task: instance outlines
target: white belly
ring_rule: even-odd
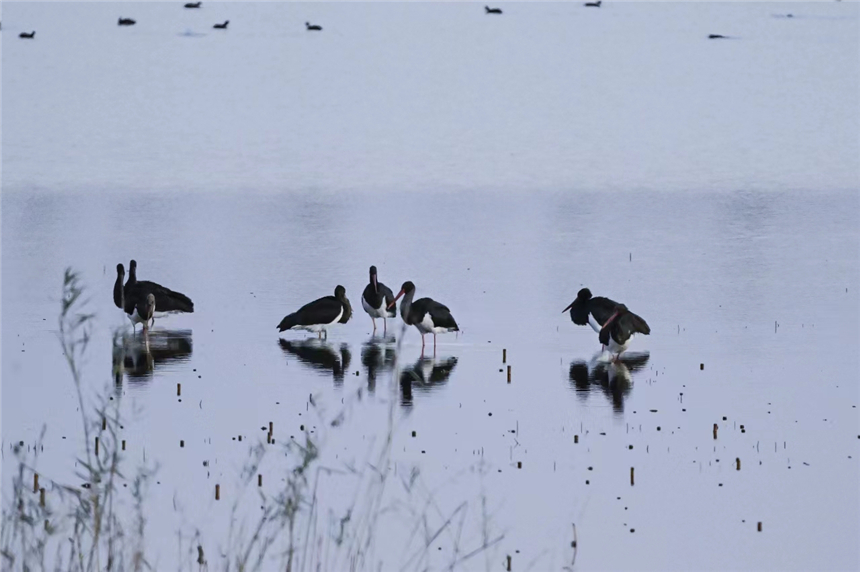
[[[133,325],[139,324],[144,322],[143,317],[142,319],[138,313],[137,308],[135,308],[131,314],[126,314],[126,315]]]
[[[450,331],[448,328],[440,327],[435,326],[432,320],[429,311],[424,316],[421,322],[416,323],[415,326],[419,331],[423,336],[423,334],[432,333],[436,334],[447,333]]]
[[[589,312],[588,318],[588,322],[595,332],[599,334],[602,328],[599,323],[595,320],[591,314]]]
[[[610,335],[609,343],[607,346],[607,348],[610,352],[615,354],[619,354],[625,351],[629,344],[631,338],[628,338],[627,342],[623,344],[618,344]]]

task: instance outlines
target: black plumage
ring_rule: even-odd
[[[429,298],[423,298],[413,301],[416,286],[410,281],[406,281],[395,299],[389,306],[393,308],[396,300],[403,296],[400,309],[402,319],[408,325],[416,326],[422,336],[422,351],[424,347],[424,335],[431,332],[434,336],[434,350],[436,345],[436,334],[460,330],[448,307]]]
[[[318,25],[313,25],[308,22],[306,22],[306,29],[309,31],[322,31],[322,27]]]
[[[316,332],[325,332],[327,327],[337,323],[346,323],[352,315],[351,306],[345,294],[345,288],[339,284],[335,289],[333,296],[325,296],[303,306],[297,311],[284,317],[278,326],[278,330],[282,332],[289,329],[303,329]]]
[[[485,6],[485,10],[486,14],[501,14],[503,13],[501,9],[499,8],[490,8],[489,6]]]
[[[114,286],[113,295],[115,305],[120,309],[124,309],[124,287],[123,283],[125,276],[125,271],[123,266],[121,263],[116,266],[117,272],[117,279]]]
[[[371,266],[369,270],[369,282],[362,294],[362,306],[372,319],[374,333],[376,330],[375,318],[382,318],[384,322],[384,331],[387,331],[387,318],[396,317],[396,306],[395,297],[390,288],[378,281],[377,274],[377,270],[375,266]]]
[[[152,293],[154,296],[158,313],[193,313],[194,309],[193,301],[185,295],[150,281],[138,281],[136,275],[137,262],[131,259],[129,270],[128,280],[124,287],[125,302],[124,307],[126,313],[131,314],[134,310],[134,305],[141,299],[145,299],[147,294]],[[122,266],[118,265],[118,272]]]
[[[602,327],[609,318],[613,315],[619,304],[613,300],[603,297],[594,297],[588,288],[583,288],[578,293],[577,297],[563,312],[570,310],[571,320],[577,325],[583,326],[590,325],[597,331],[600,329],[589,321],[589,315],[596,321],[597,325]]]
[[[615,312],[604,324],[599,334],[599,339],[602,345],[609,345],[610,341],[610,337],[619,346],[625,346],[632,335],[638,333],[646,335],[650,335],[650,328],[646,322],[639,316],[629,311],[625,305],[619,304]]]
[[[229,20],[226,20],[224,23],[220,24],[215,24],[213,27],[213,28],[218,29],[227,29],[229,22]]]

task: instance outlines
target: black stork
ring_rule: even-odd
[[[29,33],[23,32],[19,34],[19,38],[28,39],[33,39],[35,35],[35,31],[33,31]]]
[[[322,27],[318,25],[313,25],[308,22],[306,22],[306,29],[309,31],[322,31]]]
[[[387,333],[387,318],[396,316],[396,310],[393,306],[389,308],[389,305],[394,304],[395,298],[393,293],[389,287],[377,281],[377,267],[371,266],[369,270],[369,283],[364,290],[362,296],[362,306],[372,319],[373,323],[373,332],[375,333],[377,329],[375,318],[382,318],[384,323],[384,333]]]
[[[436,346],[436,334],[459,331],[458,326],[449,309],[444,305],[429,298],[422,298],[413,302],[415,291],[415,286],[411,281],[407,281],[402,286],[394,301],[389,304],[389,308],[393,308],[399,298],[403,297],[400,308],[401,316],[405,324],[415,326],[422,335],[422,355],[425,346],[424,335],[431,332],[434,337],[434,354]]]
[[[335,288],[333,296],[325,296],[305,305],[295,312],[284,317],[277,327],[280,332],[290,329],[299,330],[301,329],[318,333],[318,337],[327,336],[327,329],[336,324],[346,324],[352,315],[352,308],[346,296],[344,287],[339,285]]]
[[[217,22],[213,27],[213,28],[218,29],[227,29],[229,23],[229,19],[224,22],[219,24]]]
[[[124,18],[120,17],[118,21],[118,25],[121,26],[129,26],[137,24],[135,23],[137,22],[133,19],[129,18]]]
[[[490,8],[489,6],[485,6],[485,13],[488,14],[501,14],[503,13],[501,9],[499,8]]]
[[[600,342],[605,346],[617,357],[626,350],[630,339],[633,335],[638,333],[646,335],[650,335],[650,328],[646,322],[639,316],[629,311],[624,304],[619,304],[610,318],[604,323],[599,335]]]
[[[594,297],[588,288],[583,288],[578,293],[577,297],[563,312],[570,311],[571,320],[577,325],[583,326],[590,325],[594,331],[600,334],[607,322],[615,316],[618,308],[624,305],[604,297]],[[610,350],[619,355],[626,348],[629,337],[628,335],[623,346],[612,343],[606,344],[600,335],[602,344],[611,346]],[[630,313],[640,322],[639,326],[644,326],[645,331],[637,332],[647,334],[651,332],[644,320],[634,314]]]
[[[122,264],[117,264],[117,280],[114,287],[114,303],[126,313],[134,325],[145,321],[138,310],[139,303],[146,299],[148,294],[154,295],[156,309],[148,319],[154,324],[154,319],[173,313],[192,313],[194,309],[193,302],[185,295],[150,281],[137,281],[136,276],[136,270],[137,264],[135,260],[130,260],[128,280],[123,287],[119,288],[125,273]]]

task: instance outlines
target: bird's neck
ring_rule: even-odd
[[[400,310],[402,319],[408,324],[410,324],[409,317],[410,311],[414,296],[414,290],[410,291],[405,294],[401,303]]]

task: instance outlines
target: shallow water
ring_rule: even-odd
[[[34,443],[43,425],[48,426],[39,471],[74,484],[73,460],[80,451],[78,404],[55,333],[64,267],[80,270],[99,320],[85,366],[88,396],[113,382],[112,328],[128,326],[110,299],[116,262],[139,261],[139,276],[187,293],[196,313],[157,321],[148,353],[135,338],[126,339],[120,384],[130,458],[161,463],[148,507],[150,546],[165,566],[176,555],[176,529],[192,523],[206,539],[222,539],[248,450],[271,420],[277,441],[300,438],[303,426],[325,442],[321,464],[342,470],[362,466],[385,430],[388,406],[396,405],[391,470],[395,484],[417,466],[422,490],[435,491],[440,514],[487,496],[490,526],[504,540],[463,566],[493,569],[512,554],[514,569],[557,569],[571,562],[572,523],[578,532],[577,566],[586,569],[857,569],[858,561],[858,351],[860,208],[857,192],[857,108],[845,95],[857,82],[856,39],[857,5],[791,5],[793,32],[781,28],[780,5],[616,5],[595,15],[572,12],[570,23],[596,43],[609,34],[641,34],[643,21],[676,30],[657,37],[654,56],[593,48],[603,62],[555,48],[562,40],[585,42],[559,24],[567,4],[511,5],[491,33],[484,18],[461,22],[477,5],[207,5],[206,23],[231,19],[230,36],[178,37],[203,17],[158,4],[121,9],[141,23],[132,30],[115,30],[115,5],[51,5],[91,27],[96,13],[113,25],[102,38],[70,34],[46,8],[4,4],[2,261],[3,491],[8,491],[14,463],[10,443]],[[390,320],[387,338],[375,336],[359,301],[371,263],[394,291],[406,280],[452,309],[462,333],[439,337],[436,359],[420,359],[420,336]],[[625,303],[649,322],[652,335],[635,339],[622,364],[601,363],[596,335],[560,313],[582,286]],[[282,316],[344,284],[355,317],[322,342],[300,333],[276,334]],[[323,20],[326,34],[316,37],[264,27],[274,18]],[[697,71],[695,50],[706,50],[716,70],[734,78],[720,94]],[[388,521],[376,538],[379,553],[398,555],[405,532]],[[697,41],[717,23],[742,37],[721,47]],[[25,45],[8,33],[37,19],[39,44]],[[267,493],[276,491],[281,467],[274,453],[263,470]],[[333,477],[325,494],[337,506],[353,489]],[[584,83],[554,67],[569,59],[593,74]],[[637,83],[673,53],[677,60],[656,83]],[[387,68],[381,64],[389,40],[403,50]],[[63,37],[79,57],[57,63]],[[690,90],[688,96],[658,105],[676,85]],[[480,535],[469,521],[463,543],[473,548]],[[401,374],[395,376],[395,342],[402,338]],[[821,67],[810,54],[816,54],[846,58]],[[593,104],[610,123],[576,111]],[[271,100],[289,84],[295,101]],[[289,63],[305,80],[274,71]],[[447,555],[454,540],[443,534],[437,542]],[[672,44],[689,35],[690,54]],[[480,51],[453,65],[464,48]],[[236,81],[219,81],[230,64]],[[146,27],[144,15],[169,25]],[[367,36],[347,27],[360,19]],[[462,32],[479,25],[472,42]],[[378,90],[392,99],[366,99]]]

